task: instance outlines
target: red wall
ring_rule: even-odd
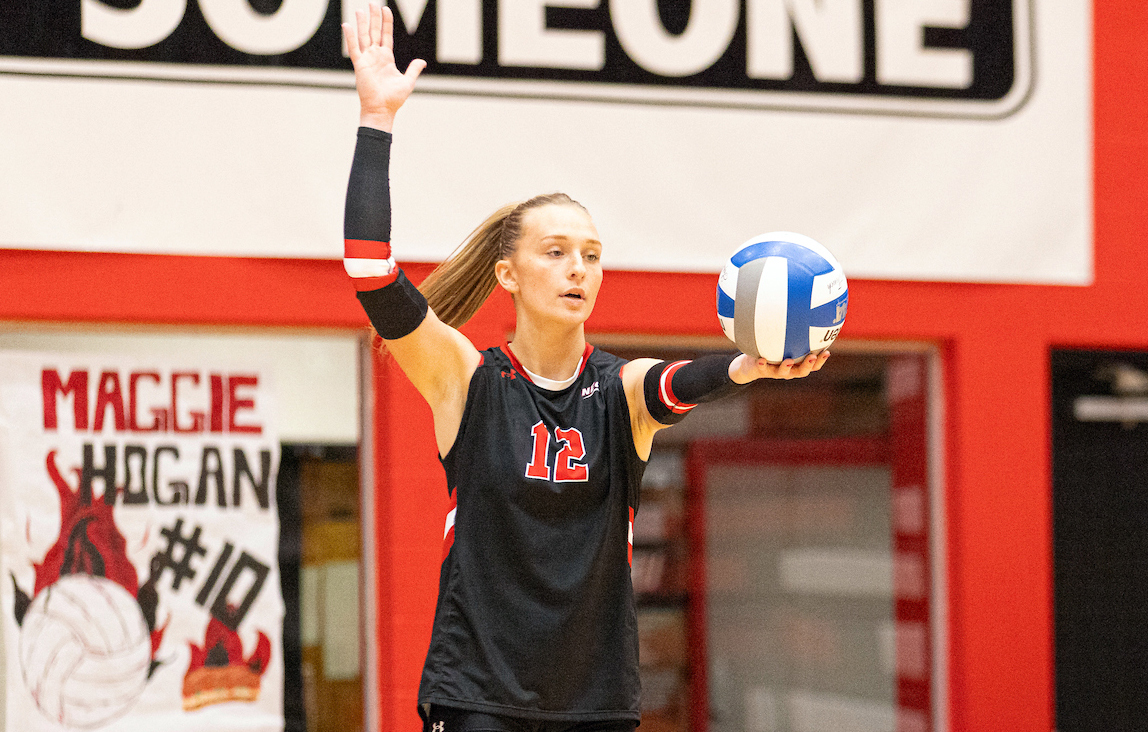
[[[1148,245],[1148,51],[1148,6],[1137,0],[1098,0],[1095,10],[1095,285],[1084,288],[854,281],[845,335],[852,339],[931,340],[942,347],[945,385],[945,468],[948,549],[950,729],[960,731],[1046,732],[1054,723],[1051,568],[1049,350],[1057,346],[1148,350]],[[0,319],[11,321],[360,328],[366,324],[338,262],[35,252],[0,250]],[[378,480],[380,717],[382,730],[416,730],[415,691],[428,638],[437,580],[446,497],[427,410],[392,364],[376,364]],[[718,334],[713,308],[714,275],[610,272],[589,329],[666,334]],[[482,346],[500,342],[513,323],[506,299],[495,299],[465,331]],[[416,282],[428,269],[414,264],[408,268]]]

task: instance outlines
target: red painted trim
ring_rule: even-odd
[[[712,463],[735,464],[759,464],[766,463],[793,466],[824,465],[856,465],[887,464],[893,455],[888,439],[881,437],[844,437],[846,438],[751,440],[746,439],[728,440],[705,439],[691,442],[689,454],[691,458],[699,460],[704,466]]]
[[[707,573],[704,558],[707,554],[705,496],[705,477],[709,462],[703,447],[695,443],[694,448],[689,449],[686,454],[685,531],[688,543],[687,578],[688,596],[686,612],[687,640],[687,654],[689,665],[689,732],[707,732],[709,724],[709,662],[706,603]]]
[[[354,289],[339,260],[301,260],[14,250],[0,250],[0,320],[48,321],[86,323],[331,327],[362,328],[368,322],[355,298]]]
[[[929,480],[928,459],[928,362],[921,355],[899,355],[891,358],[888,369],[891,456],[891,540],[895,564],[906,561],[908,566],[920,566],[922,573],[923,595],[917,595],[912,576],[894,571],[894,619],[897,634],[906,634],[907,643],[912,641],[917,628],[925,628],[924,673],[921,677],[899,673],[896,677],[896,702],[899,715],[913,715],[924,721],[925,727],[910,723],[903,726],[922,732],[930,732],[936,728],[933,705],[935,689],[933,681],[934,640],[931,621],[935,608],[932,593],[933,565],[932,558],[930,505],[933,493]],[[911,653],[913,649],[897,645],[897,670],[911,670],[915,657],[901,657],[902,651]],[[919,497],[921,515],[914,517],[908,513],[913,507],[913,496]],[[915,518],[920,520],[920,532],[916,530]]]
[[[377,489],[374,494],[374,516],[370,517],[374,523],[375,613],[376,621],[372,632],[375,636],[377,665],[376,676],[379,707],[376,711],[380,731],[386,729],[395,716],[393,700],[387,689],[398,641],[391,623],[391,613],[395,603],[395,595],[402,590],[393,581],[387,519],[391,512],[391,501],[394,493]],[[372,459],[375,485],[384,485],[388,470],[389,457],[378,448],[390,444],[391,432],[389,421],[384,418],[381,406],[388,403],[389,397],[385,366],[377,348],[372,348],[369,375],[374,396],[372,428],[374,441]]]

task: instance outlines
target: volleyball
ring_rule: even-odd
[[[748,240],[727,261],[720,274],[717,289],[717,313],[723,332],[743,352],[755,358],[764,358],[771,363],[779,363],[786,359],[799,359],[829,347],[837,337],[845,321],[848,299],[847,281],[838,262],[826,248],[809,237],[791,232],[771,232]]]
[[[28,608],[21,625],[20,658],[25,684],[37,706],[46,716],[65,727],[89,729],[104,725],[131,710],[145,689],[151,658],[151,640],[142,612],[135,598],[118,584],[108,579],[82,574],[65,575],[38,593]]]

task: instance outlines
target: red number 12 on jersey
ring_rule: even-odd
[[[550,434],[543,422],[539,421],[531,428],[532,444],[532,457],[526,468],[525,474],[528,478],[558,482],[584,482],[588,480],[588,466],[580,461],[585,458],[586,453],[581,432],[575,428],[555,428],[555,436],[557,441],[563,444],[556,457],[552,478],[548,461],[550,442]]]

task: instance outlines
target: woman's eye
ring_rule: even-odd
[[[552,249],[547,252],[548,256],[555,257],[561,257],[564,253],[559,249]]]
[[[585,260],[592,262],[598,262],[600,258],[600,255],[596,253],[590,253],[585,256]]]

